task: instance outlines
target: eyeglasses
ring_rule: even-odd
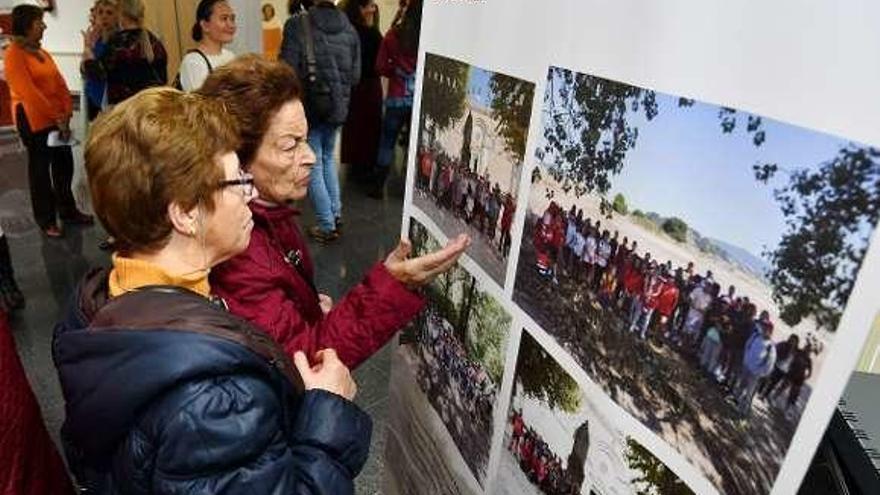
[[[225,180],[218,183],[218,188],[222,189],[231,186],[239,186],[239,190],[244,198],[249,198],[253,195],[254,187],[254,180],[251,174],[240,171],[238,179]]]

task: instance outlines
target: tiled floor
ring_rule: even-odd
[[[88,228],[70,228],[63,239],[49,240],[41,234],[31,219],[25,156],[13,137],[0,135],[0,220],[9,238],[17,280],[27,299],[27,307],[13,316],[11,322],[18,350],[41,406],[49,429],[56,438],[64,416],[63,401],[50,353],[52,329],[81,275],[91,266],[106,265],[110,258],[96,247],[105,235],[99,226]],[[369,199],[354,184],[346,183],[343,171],[344,235],[339,241],[329,246],[310,245],[317,269],[316,282],[319,289],[337,299],[351,286],[358,282],[366,270],[392,248],[399,237],[403,188],[400,178],[389,182],[389,196],[383,201]],[[370,459],[357,481],[357,494],[376,494],[381,481],[390,361],[390,349],[386,347],[354,372],[360,390],[355,401],[373,417],[375,427]],[[310,225],[314,217],[305,203],[301,225]]]

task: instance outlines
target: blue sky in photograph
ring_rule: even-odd
[[[784,218],[773,196],[773,190],[787,184],[787,174],[780,173],[767,185],[755,180],[752,166],[757,163],[777,163],[784,170],[813,169],[835,156],[838,150],[850,141],[765,118],[762,126],[767,138],[759,148],[752,144],[752,135],[745,132],[748,113],[738,112],[737,128],[730,134],[722,133],[718,116],[719,106],[696,102],[692,107],[680,108],[676,97],[656,92],[659,115],[648,123],[643,113],[630,113],[626,120],[639,131],[635,148],[628,151],[622,172],[611,179],[612,187],[608,194],[610,200],[619,192],[625,196],[631,210],[653,211],[665,217],[678,216],[703,235],[737,245],[760,257],[765,247],[771,248],[777,246],[785,230]]]
[[[484,107],[488,107],[491,101],[491,92],[489,84],[492,74],[491,72],[472,66],[469,68],[468,81],[468,94],[469,98],[472,102]]]

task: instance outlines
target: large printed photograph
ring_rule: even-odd
[[[391,393],[390,429],[385,463],[399,467],[389,474],[387,493],[474,493],[485,483],[492,435],[494,413],[503,372],[511,317],[502,305],[483,289],[482,284],[458,263],[426,287],[427,307],[412,324],[401,333],[399,345],[395,352]],[[410,232],[414,257],[439,249],[440,245],[423,224],[411,217]]]
[[[589,398],[570,375],[527,332],[523,331],[518,356],[499,467],[494,486],[494,495],[693,495],[693,491],[668,467],[635,439],[626,435],[613,422],[609,414],[601,411],[596,401]]]
[[[535,84],[499,73],[492,72],[452,59],[427,53],[424,70],[417,150],[417,159],[413,203],[436,223],[448,238],[463,232],[470,234],[473,242],[467,253],[494,281],[503,287],[511,243],[511,230],[523,166]]]
[[[723,493],[769,493],[823,367],[826,349],[837,336],[837,328],[880,213],[880,149],[740,111],[554,67],[549,70],[542,110],[542,123],[515,280],[514,301],[556,340],[617,403],[682,454]]]

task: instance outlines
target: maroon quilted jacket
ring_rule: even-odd
[[[39,406],[30,387],[16,349],[5,314],[0,310],[0,495],[74,494],[73,489],[60,456],[44,425]]]
[[[360,282],[339,300],[327,315],[322,314],[314,282],[314,268],[300,231],[294,220],[298,212],[286,206],[267,206],[251,201],[254,227],[250,243],[246,251],[213,269],[211,275],[212,291],[226,301],[231,312],[247,319],[269,333],[291,357],[299,349],[309,354],[324,348],[333,348],[344,363],[352,369],[371,356],[422,309],[424,302],[422,297],[408,289],[390,275],[382,263],[377,263]]]

